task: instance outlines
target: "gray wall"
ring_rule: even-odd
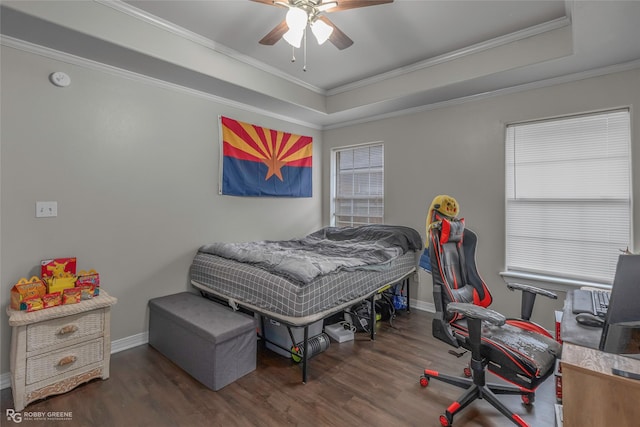
[[[467,225],[479,234],[478,263],[480,272],[492,290],[494,297],[493,308],[511,316],[519,316],[520,304],[519,294],[508,291],[498,273],[504,269],[505,248],[504,159],[504,139],[505,125],[514,122],[628,106],[632,107],[632,132],[633,170],[640,170],[639,136],[640,126],[640,70],[636,70],[489,98],[443,108],[327,131],[323,135],[323,163],[329,166],[332,148],[365,142],[383,140],[385,145],[385,222],[412,226],[419,230],[424,238],[426,211],[433,197],[439,194],[448,194],[456,198],[461,206],[461,216],[465,217]],[[553,326],[553,310],[562,308],[563,293],[557,302],[542,298],[537,301],[534,318],[548,328]],[[415,294],[421,301],[431,302],[431,276],[421,272],[419,288]],[[640,174],[634,174],[634,200],[639,201]],[[640,227],[640,213],[635,202],[634,229]],[[329,203],[324,204],[325,223],[329,218]],[[325,183],[329,178],[329,167],[323,169]],[[329,199],[329,190],[326,185],[323,189],[325,199]],[[639,248],[636,236],[635,249]]]
[[[55,257],[77,256],[79,269],[95,268],[100,274],[103,288],[119,300],[112,313],[112,339],[117,340],[147,331],[147,300],[151,298],[188,289],[188,267],[197,247],[215,241],[238,241],[287,238],[303,235],[321,226],[321,132],[315,130],[219,104],[209,99],[106,73],[68,64],[3,46],[1,52],[1,201],[0,296],[3,314],[9,302],[10,288],[19,278],[38,273],[40,260]],[[312,136],[314,140],[313,197],[300,199],[242,198],[218,195],[219,147],[217,118],[220,114],[271,128]],[[0,321],[1,334],[0,373],[9,372],[10,329],[4,313]],[[58,201],[58,218],[35,219],[35,201]],[[73,83],[68,88],[57,88],[47,81],[52,71],[66,71]]]
[[[119,299],[112,316],[112,339],[117,340],[147,331],[147,299],[188,289],[188,267],[197,247],[208,242],[288,238],[303,235],[329,221],[329,177],[330,151],[335,147],[380,140],[385,142],[386,223],[410,225],[423,233],[427,206],[435,195],[445,193],[457,197],[468,225],[479,233],[478,267],[495,294],[494,308],[511,316],[519,313],[519,294],[507,292],[498,274],[504,267],[504,125],[511,122],[627,106],[632,106],[633,167],[637,170],[640,161],[636,150],[640,125],[640,70],[636,70],[523,92],[322,132],[224,105],[206,98],[58,61],[2,46],[1,80],[0,189],[0,296],[3,312],[7,305],[10,286],[21,277],[36,274],[40,259],[77,255],[80,269],[95,268],[101,273],[104,289]],[[314,197],[310,199],[260,199],[227,197],[217,195],[219,150],[217,116],[221,114],[269,127],[314,137]],[[5,315],[0,322],[1,373],[7,373],[10,332]],[[58,218],[34,219],[35,201],[58,200]],[[552,325],[552,312],[562,304],[540,301],[534,314],[549,329]],[[424,303],[432,302],[430,276],[421,272],[419,288],[412,294]],[[46,78],[53,71],[66,71],[72,78],[72,86],[62,89],[52,86]],[[640,216],[635,208],[634,225],[637,229]],[[634,200],[638,200],[639,185],[634,185]]]

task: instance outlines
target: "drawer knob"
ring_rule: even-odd
[[[78,330],[78,326],[76,325],[67,325],[63,327],[56,333],[59,335],[63,335],[75,332]]]
[[[77,359],[77,357],[73,355],[68,356],[64,357],[58,361],[57,366],[63,366],[68,365],[74,363]]]

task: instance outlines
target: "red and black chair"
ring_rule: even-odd
[[[465,228],[464,220],[451,215],[453,209],[445,209],[437,203],[437,197],[429,213],[428,225],[429,249],[436,312],[432,325],[432,332],[435,337],[457,348],[462,347],[471,352],[470,368],[465,369],[466,378],[448,375],[426,368],[419,382],[425,388],[431,379],[438,380],[466,389],[465,393],[449,406],[440,418],[441,426],[452,426],[454,415],[476,399],[485,399],[518,426],[527,426],[521,417],[510,410],[495,396],[501,394],[520,394],[526,406],[534,402],[536,388],[554,371],[556,358],[560,357],[561,345],[555,341],[547,330],[529,320],[537,294],[556,299],[555,293],[527,285],[515,284],[507,285],[510,290],[521,290],[523,294],[520,319],[506,319],[502,314],[487,308],[492,303],[492,297],[487,286],[477,271],[475,257],[477,238],[475,233]],[[485,382],[486,369],[511,384],[494,384]],[[455,207],[453,213],[457,215],[457,202],[452,198]]]

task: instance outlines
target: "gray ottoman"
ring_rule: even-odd
[[[195,294],[185,292],[149,300],[150,315],[149,322],[149,344],[159,351],[199,381],[211,389],[218,390],[244,375],[256,369],[257,338],[254,318],[226,307]]]

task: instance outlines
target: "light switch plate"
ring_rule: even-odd
[[[57,201],[36,201],[36,218],[53,217],[57,217]]]

